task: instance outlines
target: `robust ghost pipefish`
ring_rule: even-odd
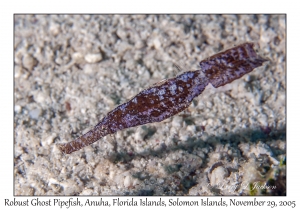
[[[175,77],[155,84],[139,93],[127,102],[118,106],[107,114],[94,128],[78,138],[70,142],[58,145],[63,153],[69,154],[93,143],[97,141],[101,138],[109,134],[114,134],[119,130],[149,123],[158,122],[162,121],[186,109],[191,104],[192,100],[203,92],[206,86],[210,83],[216,88],[227,84],[237,79],[250,72],[254,69],[263,65],[267,60],[256,53],[254,48],[256,44],[247,42],[214,55],[200,62],[201,70],[189,71],[183,73]]]

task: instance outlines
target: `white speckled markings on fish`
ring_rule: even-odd
[[[188,71],[176,77],[158,83],[142,91],[129,101],[117,107],[111,111],[90,131],[73,141],[59,145],[62,153],[69,154],[95,142],[106,135],[115,133],[119,130],[144,124],[162,121],[186,109],[190,104],[194,98],[202,93],[207,85],[210,83],[216,88],[227,84],[237,79],[250,72],[254,69],[260,66],[267,60],[259,56],[254,49],[254,43],[244,43],[208,58],[200,62],[201,70],[192,71]]]

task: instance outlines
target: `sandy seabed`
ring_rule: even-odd
[[[14,129],[15,133],[14,150],[14,183],[15,195],[254,195],[286,195],[286,171],[285,167],[286,141],[286,15],[15,15],[14,20],[15,35],[14,40],[15,57],[14,64]],[[173,64],[180,65],[183,71],[200,69],[199,62],[203,59],[225,49],[246,41],[252,41],[260,44],[260,54],[271,60],[264,65],[230,84],[216,89],[209,85],[203,93],[191,104],[187,110],[165,121],[123,130],[69,155],[62,154],[56,145],[71,141],[94,126],[111,110],[118,105],[127,101],[142,90],[161,80],[173,77],[181,72]]]

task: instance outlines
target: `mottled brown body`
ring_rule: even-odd
[[[123,129],[136,126],[154,122],[159,122],[172,116],[186,109],[190,104],[194,98],[202,93],[206,86],[211,82],[214,87],[218,87],[227,84],[260,66],[267,60],[256,54],[253,43],[245,43],[210,57],[200,62],[202,70],[192,71],[188,71],[178,76],[156,84],[149,88],[144,90],[127,102],[117,107],[111,111],[90,131],[73,141],[59,146],[64,154],[69,154],[95,142],[106,135],[111,134]]]
[[[208,84],[207,78],[202,75],[203,73],[199,70],[197,71],[192,71],[186,72],[174,78],[167,80],[142,91],[129,101],[119,106],[107,114],[107,115],[99,124],[106,126],[111,133],[127,128],[154,122],[159,122],[170,117],[187,108],[195,97],[202,93],[202,92]]]
[[[202,93],[202,92],[208,84],[208,80],[207,79],[200,70],[196,71],[192,71],[186,72],[174,78],[165,81],[144,90],[127,102],[117,107],[106,115],[92,130],[73,141],[61,146],[61,149],[64,153],[69,154],[83,147],[93,143],[106,135],[111,134],[123,129],[154,122],[159,122],[172,116],[182,111],[187,108],[195,97]]]

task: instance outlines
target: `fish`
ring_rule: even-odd
[[[173,78],[167,79],[153,85],[139,93],[127,102],[120,105],[111,111],[95,126],[91,130],[74,140],[70,142],[59,145],[60,150],[65,154],[70,154],[81,149],[86,146],[92,144],[107,135],[116,133],[117,131],[150,123],[160,122],[177,114],[187,109],[195,97],[199,96],[210,82],[214,88],[226,85],[259,67],[263,65],[268,59],[261,57],[256,50],[258,44],[251,42],[247,42],[231,48],[200,61],[201,70],[187,71]]]

